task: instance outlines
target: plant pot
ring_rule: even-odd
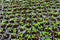
[[[32,30],[32,34],[37,34],[38,32],[38,30],[37,29],[33,27]]]
[[[47,26],[46,28],[45,26],[45,30],[49,32],[53,31],[52,30],[52,28],[51,28]]]
[[[36,24],[31,24],[34,26],[31,26],[37,28],[38,26],[37,22]]]
[[[59,32],[55,32],[54,35],[54,37],[59,38],[60,38],[60,33]]]
[[[31,30],[30,29],[26,29],[26,33],[29,34],[31,33]]]
[[[23,33],[19,33],[18,38],[23,38],[24,36],[24,34]]]
[[[14,18],[14,15],[12,14],[11,13],[10,18]]]
[[[31,18],[28,17],[26,20],[28,23],[31,23]]]
[[[9,38],[9,34],[4,34],[4,39],[8,39]]]
[[[25,29],[25,27],[21,27],[20,30],[20,31],[24,31]]]
[[[16,22],[16,24],[13,24],[13,28],[17,28],[19,26]]]
[[[26,25],[27,28],[30,28],[31,26],[30,22],[29,24],[28,22]]]
[[[10,28],[9,33],[13,33],[13,30],[11,29]]]
[[[11,34],[11,39],[15,39],[16,37],[17,36],[13,34],[12,36]]]
[[[38,26],[38,30],[41,31],[43,31],[43,27],[42,26]]]
[[[2,20],[2,23],[8,23],[8,20]]]
[[[52,27],[53,32],[54,31],[57,31],[57,28],[56,27]]]
[[[37,23],[37,18],[32,18],[32,21],[36,23]]]
[[[22,19],[21,19],[23,23],[26,23],[26,19],[24,18]]]
[[[2,23],[1,27],[4,29],[6,27],[6,23]]]
[[[24,23],[20,21],[19,24],[20,26],[24,26]]]
[[[13,31],[11,27],[7,27],[7,29],[9,33],[13,33]]]
[[[10,23],[14,23],[14,20],[10,19],[9,21]]]
[[[25,37],[26,40],[31,40],[31,36],[27,34]]]
[[[4,34],[4,30],[0,30],[0,34]]]
[[[8,27],[12,27],[12,25],[13,24],[9,23],[6,25],[8,29]]]

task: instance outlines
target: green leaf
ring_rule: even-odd
[[[60,32],[56,32],[58,33],[59,36],[60,34]]]
[[[34,34],[33,33],[32,38],[35,38],[37,36]]]
[[[19,40],[23,40],[20,36],[19,39]]]
[[[32,25],[35,27],[39,26],[38,25],[37,23]]]
[[[13,33],[16,33],[17,32],[16,28],[14,28]]]
[[[53,39],[47,38],[44,39],[47,40],[51,40]]]
[[[27,34],[25,37],[28,39],[32,38],[31,37],[31,36]]]
[[[32,31],[36,33],[37,31],[37,29],[33,27],[32,30]]]
[[[38,26],[39,30],[40,29],[44,28],[42,26]]]
[[[23,34],[21,33],[20,32],[19,37],[23,37]]]
[[[10,28],[12,27],[8,27],[8,30],[12,29]]]
[[[2,32],[1,28],[0,31],[1,32]]]
[[[27,29],[27,33],[30,33],[32,31],[29,29]]]

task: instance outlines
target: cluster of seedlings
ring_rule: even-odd
[[[58,0],[17,0],[19,1],[15,0],[13,1],[11,0],[1,0],[0,3],[1,3],[0,8],[0,39],[2,40],[6,40],[4,39],[9,40],[13,39],[16,40],[60,40],[60,1]]]

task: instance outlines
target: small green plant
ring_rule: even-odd
[[[27,9],[29,10],[26,10],[27,13],[31,12],[31,10]]]
[[[57,27],[55,26],[54,26],[51,28],[55,31],[57,31]]]
[[[30,29],[26,29],[26,31],[28,34],[32,32],[31,31]]]
[[[10,28],[12,27],[8,27],[7,30],[11,33],[14,31]]]
[[[24,17],[25,15],[26,14],[21,14],[21,17]]]
[[[36,38],[36,35],[34,34],[30,37],[35,38]]]
[[[52,28],[51,28],[47,26],[45,28],[46,31],[52,31]]]
[[[6,15],[6,18],[9,18],[9,15]]]
[[[16,27],[20,26],[16,23],[14,23],[13,26],[14,28],[18,28]]]
[[[42,35],[45,36],[47,32],[42,32]]]
[[[43,20],[43,18],[39,18],[40,22],[44,21]]]
[[[6,23],[1,23],[1,27],[4,28],[6,27]]]
[[[42,32],[42,35],[45,36],[46,35],[51,36],[51,33],[49,32]]]
[[[9,34],[4,34],[4,39],[7,39],[9,36]]]
[[[29,24],[28,22],[26,25],[27,28],[30,28],[31,26],[30,22]]]
[[[38,27],[38,24],[37,23],[32,25],[35,27]]]
[[[52,14],[51,18],[54,19],[55,18]]]
[[[43,40],[53,40],[50,38],[46,38]]]
[[[20,29],[20,31],[24,31],[25,29],[25,27],[23,25]]]
[[[60,38],[55,38],[55,40],[60,40]]]
[[[31,36],[27,34],[26,36],[25,36],[27,40],[31,39]]]
[[[56,33],[59,37],[60,33],[60,32],[56,32]]]
[[[16,33],[17,31],[16,27],[15,29],[14,27],[13,33]]]
[[[60,25],[60,21],[57,21],[56,24],[57,25],[59,26]]]
[[[34,27],[33,26],[32,31],[33,33],[37,33],[39,31]]]
[[[11,18],[9,21],[12,23],[14,23],[14,18]]]
[[[33,21],[36,21],[38,19],[36,18],[32,18]]]
[[[19,40],[23,40],[20,36],[19,39]]]
[[[13,33],[11,36],[12,39],[15,39],[16,37],[16,33]]]
[[[10,28],[12,27],[8,27],[8,30],[12,29]]]
[[[14,18],[14,22],[19,22],[17,18]]]
[[[10,14],[10,18],[14,18],[14,14]]]
[[[42,37],[44,36],[40,33],[40,35],[38,36]]]
[[[30,21],[30,18],[28,16],[26,20],[29,21]]]
[[[3,20],[2,23],[7,23],[7,20]]]
[[[32,17],[36,16],[36,14],[34,13],[32,13]]]
[[[6,13],[2,12],[2,16],[3,15]]]
[[[0,29],[0,34],[3,30]]]
[[[19,14],[14,14],[17,16],[19,16]]]
[[[13,25],[11,23],[7,23],[7,27],[11,27]]]
[[[19,22],[20,26],[23,26],[25,24],[23,22]]]
[[[43,29],[43,27],[42,26],[38,26],[38,29],[42,31]]]
[[[22,37],[24,36],[23,33],[19,33],[19,37],[23,38]]]

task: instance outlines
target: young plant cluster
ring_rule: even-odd
[[[11,1],[13,0],[2,0],[0,1],[2,4],[2,6],[0,6],[0,12],[1,10],[0,15],[0,40],[6,40],[4,39],[9,40],[13,39],[16,40],[60,40],[60,1],[58,0],[22,0],[24,1],[20,0],[16,1],[18,0]]]

